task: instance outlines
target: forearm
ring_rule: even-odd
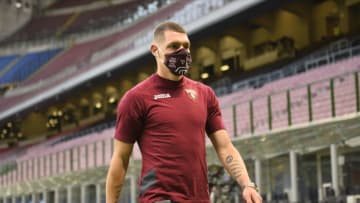
[[[109,169],[106,182],[106,203],[117,203],[125,178],[126,171],[126,167],[123,167],[123,164],[111,164],[109,168]]]
[[[249,183],[251,182],[247,171],[246,166],[240,154],[232,144],[227,149],[218,152],[218,156],[224,167],[228,172],[237,182],[241,187],[243,187]]]

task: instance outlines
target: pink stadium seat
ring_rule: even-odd
[[[65,163],[65,168],[64,172],[70,172],[71,170],[71,158],[70,153],[71,155],[70,149],[65,149],[64,152],[65,152],[64,157],[65,155],[65,160],[64,165]]]
[[[44,176],[45,176],[44,167],[44,160],[42,156],[39,156],[39,167],[40,171],[39,172],[39,176],[40,178]]]
[[[292,125],[303,123],[309,121],[309,114],[307,92],[306,84],[313,83],[323,78],[325,82],[313,84],[311,88],[312,94],[312,106],[313,120],[317,120],[331,117],[331,105],[329,85],[329,79],[338,75],[346,73],[360,70],[360,57],[355,57],[306,72],[290,77],[279,80],[265,85],[261,88],[255,89],[248,89],[236,92],[219,99],[222,108],[229,109],[232,104],[243,102],[247,103],[242,105],[244,109],[239,111],[248,111],[248,100],[254,100],[254,127],[256,133],[268,131],[268,121],[267,102],[265,96],[272,93],[272,118],[273,129],[285,127],[288,125],[286,96],[285,92],[281,95],[274,95],[275,92],[283,92],[289,89],[296,88],[291,91],[291,101]],[[335,115],[344,115],[355,111],[354,97],[355,93],[351,94],[354,90],[353,74],[350,74],[344,82],[335,81],[334,85],[335,89],[335,94],[341,97],[336,97],[339,102],[335,102],[337,111]],[[249,113],[238,113],[238,133],[243,134],[250,131],[250,124],[245,122],[241,123],[242,114],[248,117]],[[231,127],[230,118],[224,118],[226,125]],[[237,107],[237,112],[242,108]],[[304,87],[299,88],[300,85]]]
[[[52,171],[51,167],[50,162],[51,164],[51,157],[49,153],[48,155],[44,156],[45,164],[45,176],[51,176],[51,169]]]
[[[38,157],[34,157],[33,160],[33,165],[34,163],[33,168],[34,170],[33,175],[33,179],[38,179],[39,177],[39,173],[38,175],[39,166],[38,168],[39,162],[38,164],[39,160]]]
[[[11,181],[10,180],[11,184],[17,183],[16,182],[16,170],[14,170],[10,172],[10,179]]]
[[[332,117],[331,103],[331,99],[329,85],[329,81],[324,81],[326,82],[315,83],[312,87],[312,91],[313,97],[312,95],[313,119],[315,120],[319,120]]]
[[[77,148],[73,148],[72,159],[73,171],[78,171],[80,168],[80,163],[79,156],[80,152],[78,151],[81,149]]]
[[[109,164],[111,158],[112,148],[112,138],[114,129],[109,128],[99,133],[93,133],[93,134],[63,143],[58,144],[54,146],[42,144],[29,148],[28,153],[22,156],[17,159],[19,166],[14,178],[19,181],[29,180],[46,176],[49,176],[71,171],[71,156],[70,150],[74,150],[72,156],[73,162],[73,170],[84,170],[88,168],[92,168],[98,166],[102,166],[105,164]],[[140,157],[138,152],[135,156],[138,160]],[[32,161],[34,161],[34,171],[32,165]],[[86,152],[86,147],[89,150]],[[95,145],[96,147],[96,153],[95,150]]]
[[[94,168],[95,166],[95,146],[94,148],[95,143],[91,143],[87,144],[88,151],[87,152],[87,168]]]
[[[236,108],[237,123],[238,135],[240,136],[248,134],[250,134],[251,130],[250,119],[250,112],[249,103],[247,102],[243,102],[239,104],[238,104]]]
[[[224,122],[225,127],[229,133],[230,137],[234,137],[235,136],[234,133],[233,116],[233,111],[231,107],[232,106],[228,106],[228,108],[223,108],[222,110],[222,114]]]
[[[348,74],[350,75],[343,76],[340,81],[340,79],[338,79],[334,80],[335,103],[336,115],[339,116],[348,114],[356,112],[356,100],[355,96],[356,96],[354,83],[355,85],[354,75],[352,74]]]
[[[27,167],[27,174],[28,180],[33,180],[33,172],[34,174],[33,165],[31,159],[30,159],[26,161],[27,165],[26,169]]]
[[[84,145],[85,144],[81,145],[80,146],[80,170],[84,170],[87,169],[87,163],[86,148],[86,144]]]
[[[261,133],[269,131],[267,105],[267,97],[263,97],[261,98],[257,98],[259,99],[253,101],[253,106],[254,112],[253,110],[254,122],[254,129],[256,133]]]
[[[286,93],[279,93],[281,94],[276,94],[271,97],[272,118],[272,128],[275,129],[281,128],[288,127],[287,104],[287,98]]]
[[[300,124],[301,123],[305,123],[309,121],[308,99],[307,92],[307,87],[301,87],[303,88],[298,88],[291,91],[291,101],[292,125]]]
[[[97,167],[102,166],[103,166],[105,162],[104,159],[104,146],[103,148],[104,144],[104,140],[99,140],[97,141],[96,142],[96,146],[97,150],[96,155],[96,165]]]
[[[105,165],[109,165],[111,160],[112,155],[113,141],[112,139],[106,139],[105,142],[105,158],[104,162],[105,160]]]

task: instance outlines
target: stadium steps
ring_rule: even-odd
[[[81,12],[75,12],[74,14],[70,16],[70,17],[57,31],[55,35],[57,38],[61,36],[73,23],[73,21],[74,23],[79,16],[80,16]]]

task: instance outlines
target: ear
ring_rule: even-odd
[[[157,57],[158,55],[158,48],[155,44],[151,44],[150,50],[153,56]]]

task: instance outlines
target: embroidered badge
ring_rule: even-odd
[[[195,100],[197,99],[197,92],[195,90],[191,89],[185,89],[185,91],[189,97],[190,99]]]

